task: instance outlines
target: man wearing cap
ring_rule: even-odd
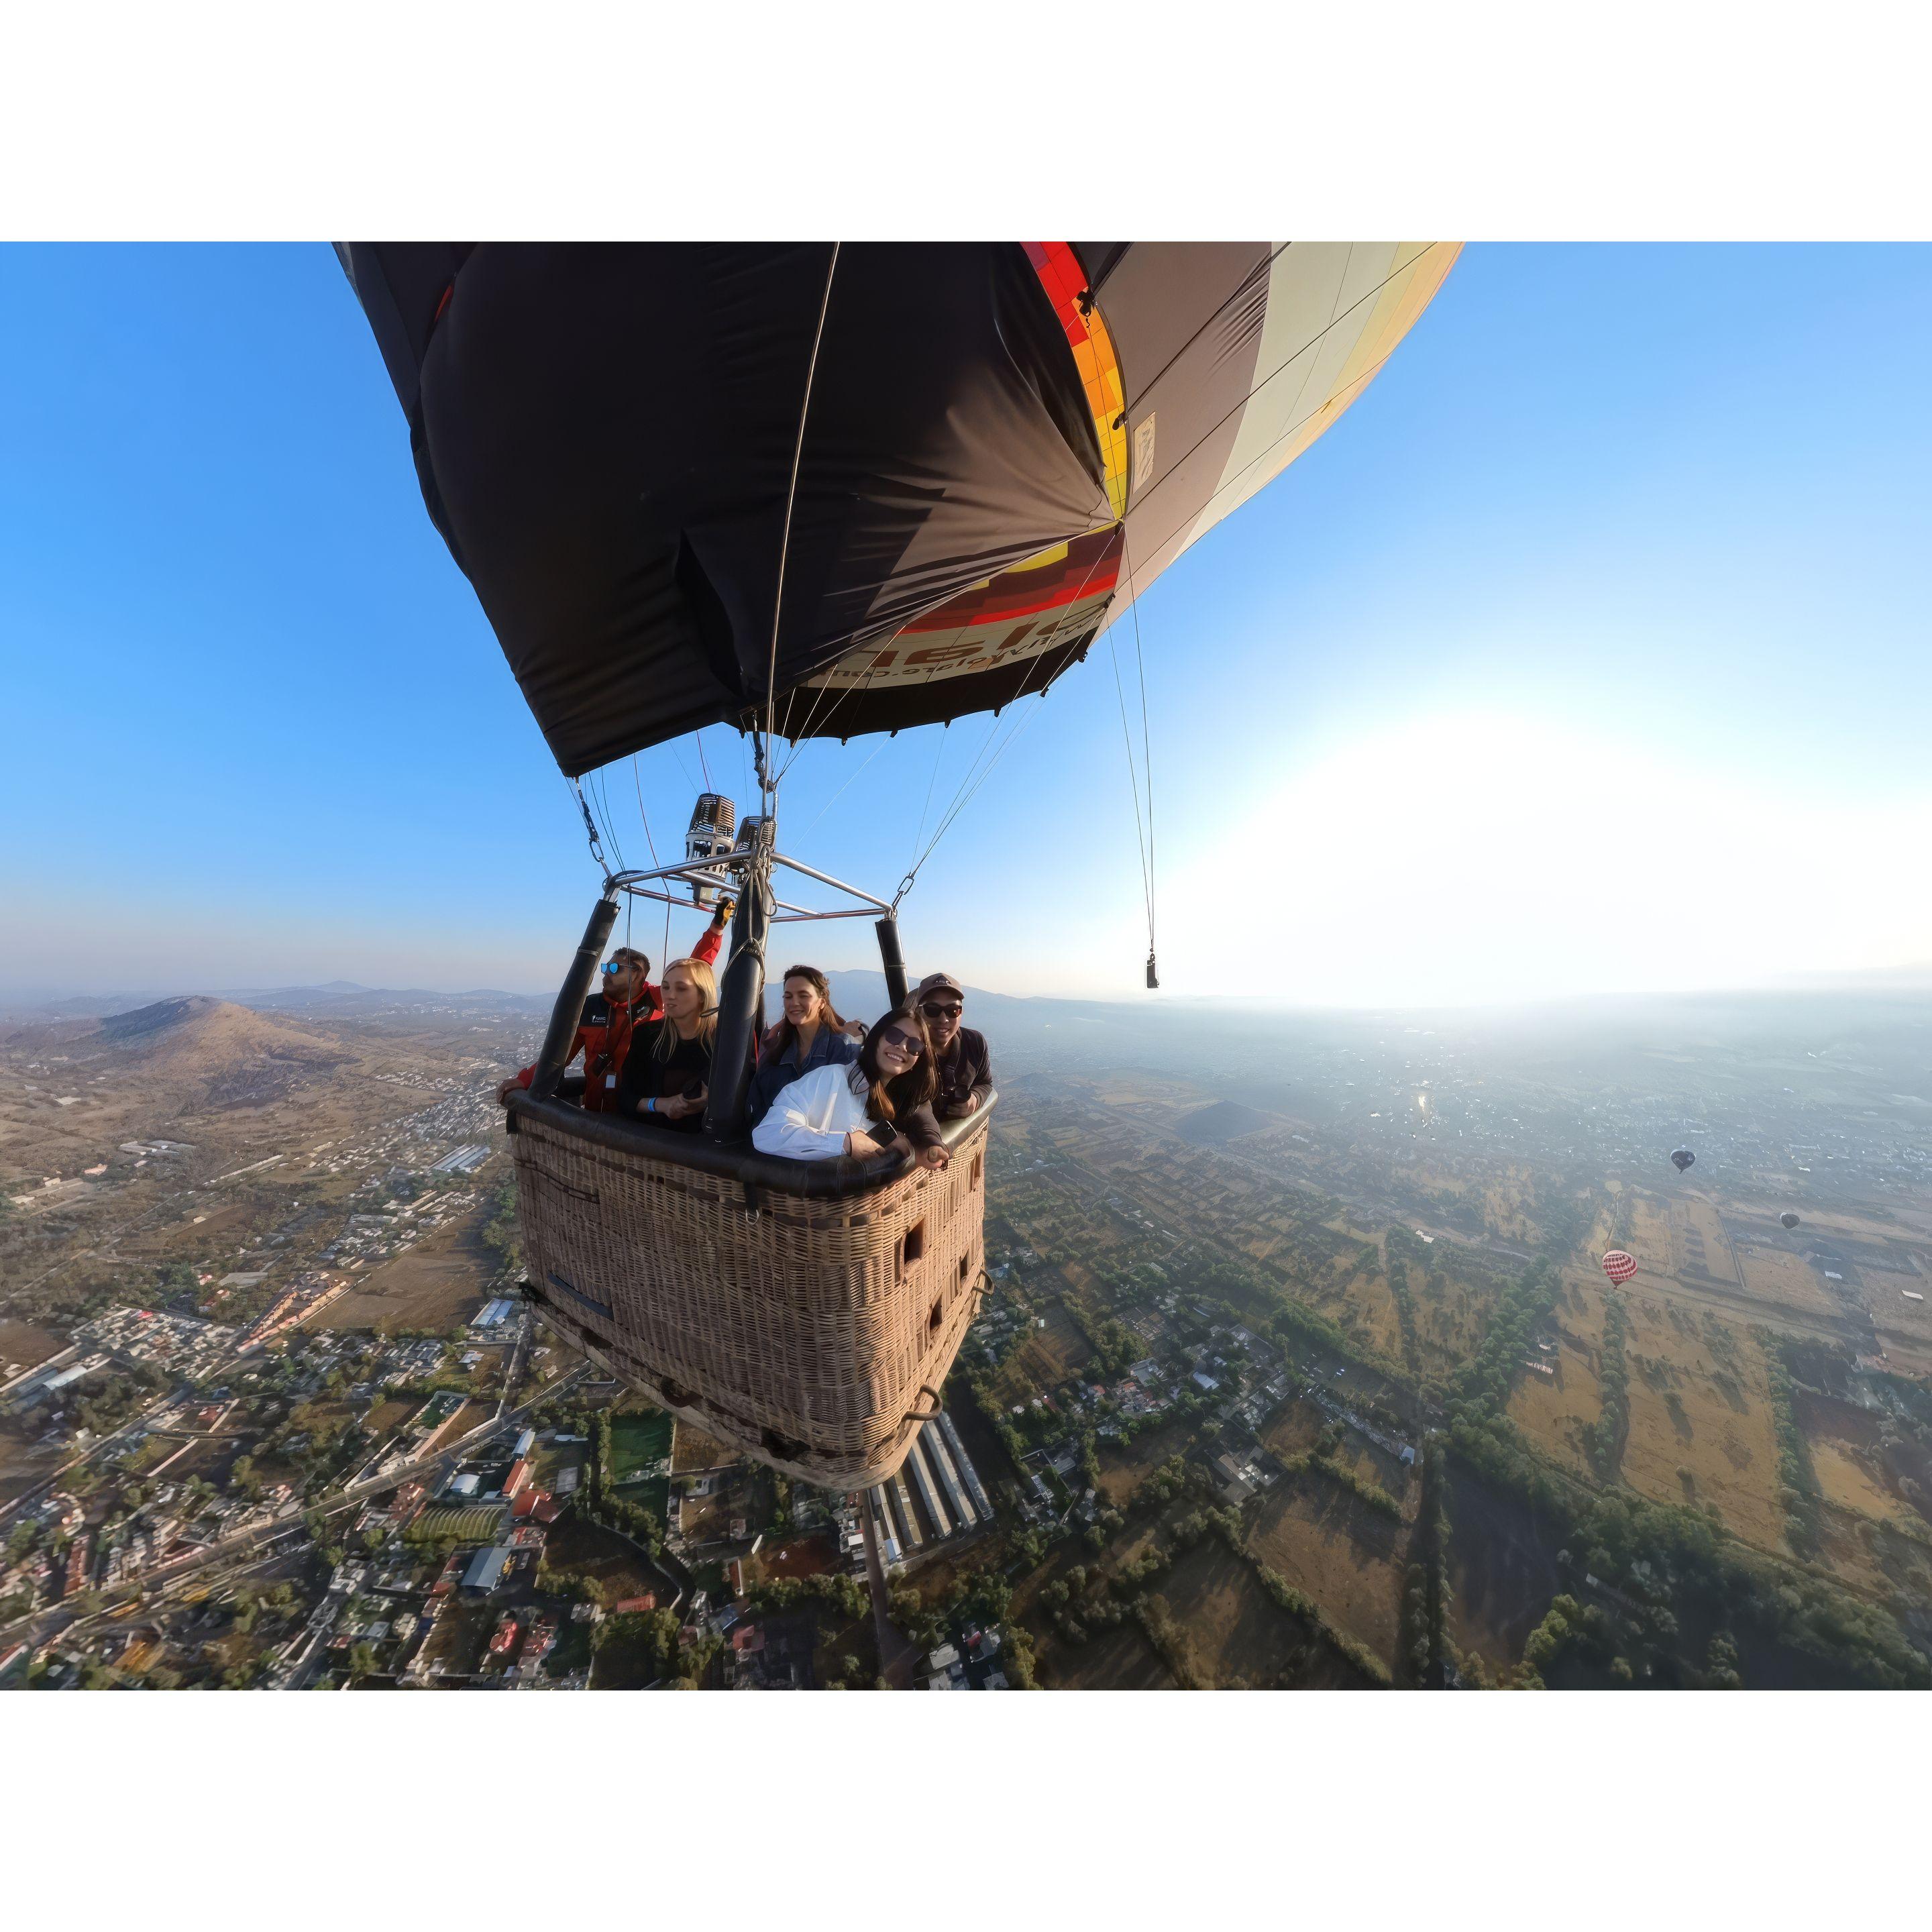
[[[987,1103],[993,1090],[988,1048],[982,1034],[963,1026],[964,992],[958,982],[950,974],[935,973],[922,980],[914,996],[933,1042],[938,1084],[933,1108],[939,1119],[956,1119],[970,1114]]]

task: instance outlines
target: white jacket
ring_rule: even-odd
[[[813,1070],[781,1090],[752,1135],[754,1148],[761,1153],[800,1160],[828,1160],[845,1154],[848,1132],[870,1130],[873,1125],[866,1115],[865,1094],[852,1090],[850,1065],[830,1064]]]

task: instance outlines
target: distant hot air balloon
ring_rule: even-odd
[[[1632,1256],[1622,1250],[1611,1250],[1603,1256],[1601,1263],[1604,1270],[1613,1283],[1620,1286],[1633,1277],[1638,1270],[1638,1263]]]
[[[1694,1164],[1695,1156],[1694,1153],[1687,1148],[1681,1148],[1670,1154],[1670,1159],[1681,1174]]]
[[[1780,1216],[1781,1225],[1788,1230],[1795,1228],[1800,1225],[1800,1216],[1795,1213],[1787,1210]]]

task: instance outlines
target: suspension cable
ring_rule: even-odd
[[[971,761],[956,793],[923,850],[920,851],[901,883],[893,902],[895,910],[915,883],[919,871],[1022,730],[1036,712],[1054,681],[1051,678],[1033,694],[1036,703],[1014,725],[982,770],[979,768],[1000,727],[998,712],[978,753]],[[1021,679],[1019,688],[1006,703],[1015,705],[1028,694],[1026,687],[1035,670],[1044,668],[1050,654],[1043,650],[1037,654]],[[1095,558],[1068,605],[1070,609],[1077,606],[1107,554],[1103,549]],[[1124,556],[1125,534],[1122,530]]]
[[[919,823],[911,844],[909,864],[916,862],[920,855],[921,843],[929,814],[932,796],[947,739],[946,733],[941,730],[935,745],[935,754]]]
[[[784,578],[797,485],[801,468],[812,393],[842,244],[833,243],[807,368],[793,462],[785,504],[778,557],[766,697],[764,756],[760,762],[760,781],[768,815],[776,815],[777,779],[772,766],[771,751],[774,730],[776,680],[781,632]]]
[[[653,869],[658,868],[659,862],[642,794],[638,754],[634,753],[632,758],[634,784],[641,822],[650,854]],[[629,904],[634,900],[634,894],[627,894],[626,944],[630,939]],[[665,913],[665,945],[668,943],[669,908],[667,904]]]
[[[1053,686],[1049,683],[1034,694],[1034,704],[1016,721],[976,778],[972,778],[973,766],[969,766],[968,776],[972,781],[970,790],[962,788],[910,869],[902,881],[892,902],[895,912],[916,880],[917,874],[956,819],[959,817],[1016,738],[1036,716]],[[990,745],[993,732],[998,729],[997,719],[986,742]]]
[[[850,785],[867,770],[890,740],[882,736],[872,751],[854,772],[849,776],[833,793],[800,836],[801,841],[821,821],[832,806]]]
[[[654,838],[649,826],[647,814],[643,799],[638,761],[639,754],[634,753],[632,759],[634,780],[640,818],[655,869],[661,865],[656,851]]]

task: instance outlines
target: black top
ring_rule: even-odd
[[[923,1104],[910,1110],[896,1123],[868,1120],[866,1131],[880,1147],[890,1147],[902,1132],[916,1150],[943,1144],[944,1136],[932,1106]]]
[[[712,1060],[712,1047],[700,1039],[676,1040],[668,1056],[660,1059],[658,1049],[669,1022],[659,1018],[638,1023],[634,1029],[618,1091],[617,1111],[626,1117],[670,1131],[695,1134],[700,1128],[704,1115],[701,1107],[676,1120],[658,1113],[639,1111],[640,1103],[649,1096],[662,1100],[710,1084]]]
[[[937,1063],[938,1087],[934,1108],[939,1119],[958,1118],[970,1111],[970,1097],[976,1094],[982,1106],[992,1090],[989,1051],[983,1034],[962,1025],[948,1048],[939,1054]]]

